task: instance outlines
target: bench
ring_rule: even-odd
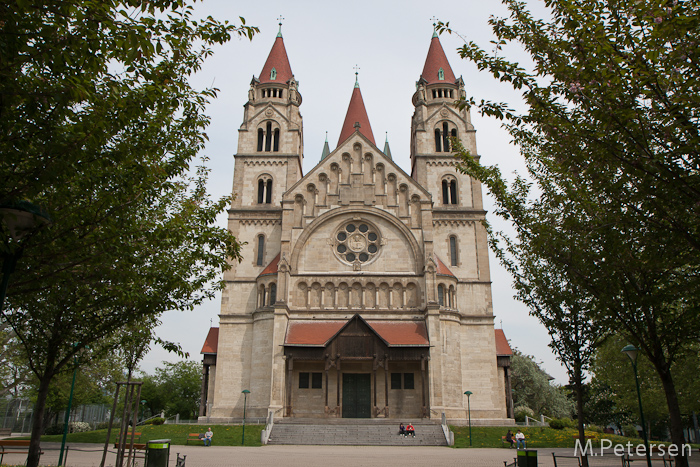
[[[144,443],[134,443],[133,446],[134,450],[145,450],[147,445]],[[120,443],[115,442],[114,445],[115,449],[119,449],[121,445],[120,444]],[[125,443],[124,444],[125,449],[129,448],[131,444],[129,442]]]
[[[514,440],[513,443],[510,443],[506,441],[506,436],[504,435],[505,436],[501,436],[502,445],[508,445],[509,448],[512,448],[515,444]]]
[[[141,432],[135,432],[133,433],[134,437],[134,441],[140,441],[141,436]],[[126,441],[130,443],[132,432],[127,432],[126,435]],[[116,443],[120,439],[118,436],[117,439],[115,441]]]
[[[3,460],[5,454],[28,454],[29,450],[30,440],[0,440],[0,465],[2,464]],[[43,456],[44,452],[41,452],[39,454]]]
[[[204,442],[200,439],[202,436],[202,434],[198,433],[190,433],[189,432],[188,437],[186,440],[186,444],[189,444],[190,441],[200,442]]]

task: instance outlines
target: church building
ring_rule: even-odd
[[[233,179],[234,198],[228,214],[228,227],[242,244],[243,260],[225,273],[219,328],[211,328],[204,345],[201,417],[216,424],[242,418],[245,404],[248,417],[265,418],[271,411],[275,417],[334,418],[440,418],[443,412],[449,420],[466,420],[468,401],[473,423],[504,423],[513,417],[509,373],[511,351],[502,330],[494,328],[487,240],[481,183],[455,170],[456,161],[450,150],[450,137],[457,137],[472,154],[477,154],[475,135],[468,110],[458,110],[453,103],[465,93],[464,80],[454,74],[436,33],[431,39],[424,67],[411,98],[415,109],[411,122],[410,174],[394,163],[387,142],[381,150],[376,143],[358,82],[354,86],[337,145],[331,152],[328,141],[314,168],[303,175],[304,140],[301,112],[302,98],[280,32],[258,77],[252,79],[239,132]]]

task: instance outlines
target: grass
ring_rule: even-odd
[[[528,448],[574,448],[578,433],[576,429],[567,428],[560,430],[544,427],[520,427],[526,438]],[[509,427],[472,427],[472,448],[501,448],[508,449],[508,446],[502,443],[501,438],[508,431]],[[586,436],[592,436],[591,440],[593,447],[600,447],[601,439],[608,439],[614,444],[625,444],[629,441],[634,445],[641,444],[643,440],[608,434],[586,431]],[[451,426],[450,429],[454,432],[455,442],[455,447],[460,448],[469,447],[469,426]],[[696,449],[699,445],[691,445]]]
[[[242,437],[242,425],[167,425],[149,425],[137,427],[137,432],[142,433],[140,439],[134,442],[139,443],[145,443],[151,440],[170,439],[172,445],[185,445],[189,433],[204,433],[210,426],[214,434],[211,445],[218,446],[240,446]],[[72,433],[67,435],[67,443],[91,443],[104,444],[106,437],[107,429],[80,433]],[[261,446],[261,432],[264,427],[263,425],[245,425],[245,446]],[[44,435],[41,442],[61,442],[63,435]],[[115,441],[117,434],[113,428],[110,438],[111,444]],[[197,445],[193,441],[190,445]],[[203,442],[198,442],[201,446]]]

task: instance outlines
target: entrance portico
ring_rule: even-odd
[[[358,314],[349,320],[290,320],[285,340],[286,376],[285,416],[362,418],[426,417],[428,413],[427,374],[429,342],[424,321],[389,321],[383,320],[367,321]]]

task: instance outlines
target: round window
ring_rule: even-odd
[[[346,263],[367,263],[372,261],[380,252],[379,232],[372,224],[363,222],[359,223],[350,222],[340,226],[336,232],[335,237],[334,248],[337,258]]]

